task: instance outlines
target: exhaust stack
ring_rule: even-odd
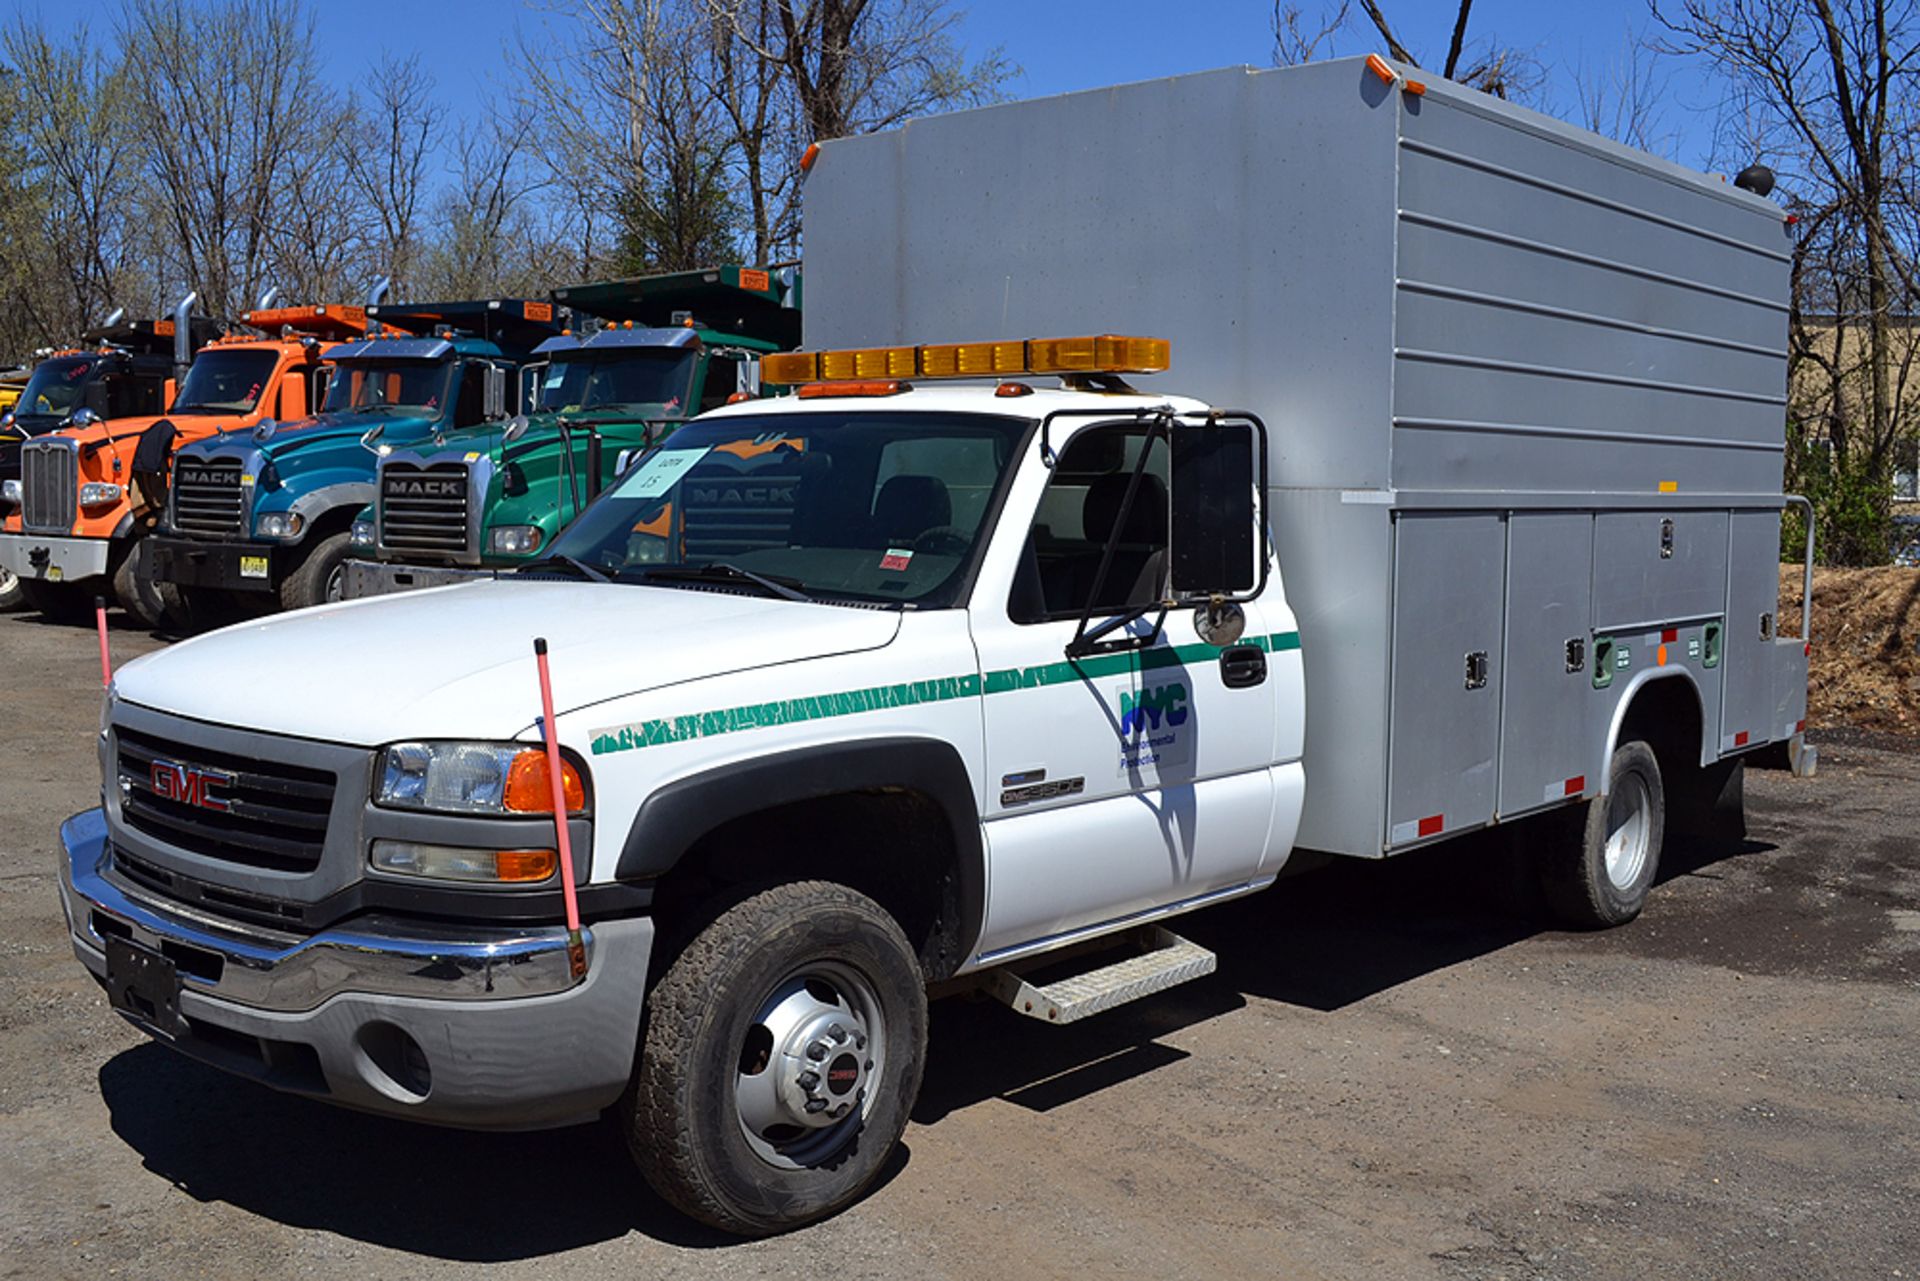
[[[173,313],[174,327],[174,375],[177,385],[183,385],[192,359],[192,348],[190,324],[192,309],[198,298],[197,291],[189,291],[176,305]]]
[[[391,283],[391,276],[381,276],[375,281],[368,294],[365,305],[369,310],[382,302],[390,291]],[[381,332],[381,326],[377,319],[369,318],[366,332],[369,336]]]

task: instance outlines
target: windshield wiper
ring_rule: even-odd
[[[795,587],[798,580],[773,578],[724,562],[715,561],[697,565],[651,567],[642,570],[642,580],[742,583],[750,583],[781,599],[812,604],[813,598]]]
[[[602,570],[571,556],[558,553],[550,553],[520,567],[517,572],[523,572],[551,565],[563,566],[594,582],[605,583],[612,581],[612,577]]]

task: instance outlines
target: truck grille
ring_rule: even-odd
[[[78,465],[77,449],[73,441],[58,439],[25,443],[21,448],[23,528],[30,532],[65,534],[71,530],[77,515]]]
[[[245,499],[241,484],[241,465],[238,459],[203,460],[195,458],[181,458],[176,462],[173,479],[174,527],[181,532],[195,535],[236,536],[243,534]]]
[[[329,772],[170,743],[162,739],[122,728],[116,732],[122,814],[130,828],[194,854],[253,867],[296,872],[312,872],[320,862],[336,780]]]
[[[468,551],[469,471],[463,462],[424,465],[389,461],[380,466],[379,544],[387,550],[454,556]]]
[[[683,518],[683,555],[692,564],[770,547],[786,547],[791,540],[796,495],[803,480],[799,471],[760,469],[735,477],[715,468],[690,477],[682,484]]]

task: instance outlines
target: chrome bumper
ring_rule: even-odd
[[[111,543],[109,539],[27,534],[0,534],[0,566],[26,580],[55,582],[74,581],[107,573]]]
[[[587,930],[589,966],[584,980],[571,980],[562,928],[460,928],[396,921],[299,937],[270,935],[134,898],[106,879],[107,823],[97,809],[63,823],[60,892],[75,956],[108,990],[107,934],[160,954],[178,967],[178,1020],[164,1027],[122,1010],[123,1016],[183,1054],[281,1090],[371,1112],[479,1130],[544,1128],[589,1120],[617,1098],[632,1072],[653,933],[650,918],[605,920]]]
[[[187,987],[256,1009],[285,1012],[309,1011],[340,992],[464,1000],[499,1000],[559,993],[572,986],[564,927],[524,929],[449,929],[409,921],[404,935],[373,928],[325,931],[307,938],[253,932],[174,909],[165,911],[133,898],[105,878],[107,824],[102,810],[89,810],[61,825],[67,918],[76,948],[103,955],[102,917],[109,931],[157,950],[164,944],[208,954],[202,968],[219,971],[216,981],[182,972]],[[583,931],[592,965],[594,942],[591,928]]]
[[[344,598],[354,599],[491,578],[495,576],[494,569],[410,565],[349,559],[344,568],[342,588]]]

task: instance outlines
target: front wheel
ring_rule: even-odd
[[[146,537],[136,537],[121,555],[117,564],[111,571],[111,583],[115,598],[123,610],[143,627],[156,630],[171,620],[168,607],[172,596],[172,586],[158,581],[152,548]]]
[[[9,611],[19,606],[25,598],[20,578],[11,571],[0,568],[0,611]]]
[[[1542,888],[1550,908],[1561,921],[1576,928],[1605,928],[1630,922],[1642,910],[1657,873],[1664,838],[1665,800],[1661,773],[1653,750],[1643,741],[1629,741],[1617,747],[1610,761],[1608,794],[1572,811],[1565,832],[1540,864]]]
[[[307,548],[300,562],[281,584],[279,593],[281,606],[288,611],[342,600],[346,564],[351,552],[351,532],[341,531],[318,541]]]
[[[855,1201],[876,1177],[901,1135],[920,1082],[925,1052],[927,1014],[923,979],[912,948],[894,920],[873,900],[843,885],[813,880],[762,890],[724,913],[680,952],[648,997],[647,1031],[622,1114],[631,1151],[655,1191],[689,1216],[732,1233],[757,1236],[790,1229],[832,1214]]]

